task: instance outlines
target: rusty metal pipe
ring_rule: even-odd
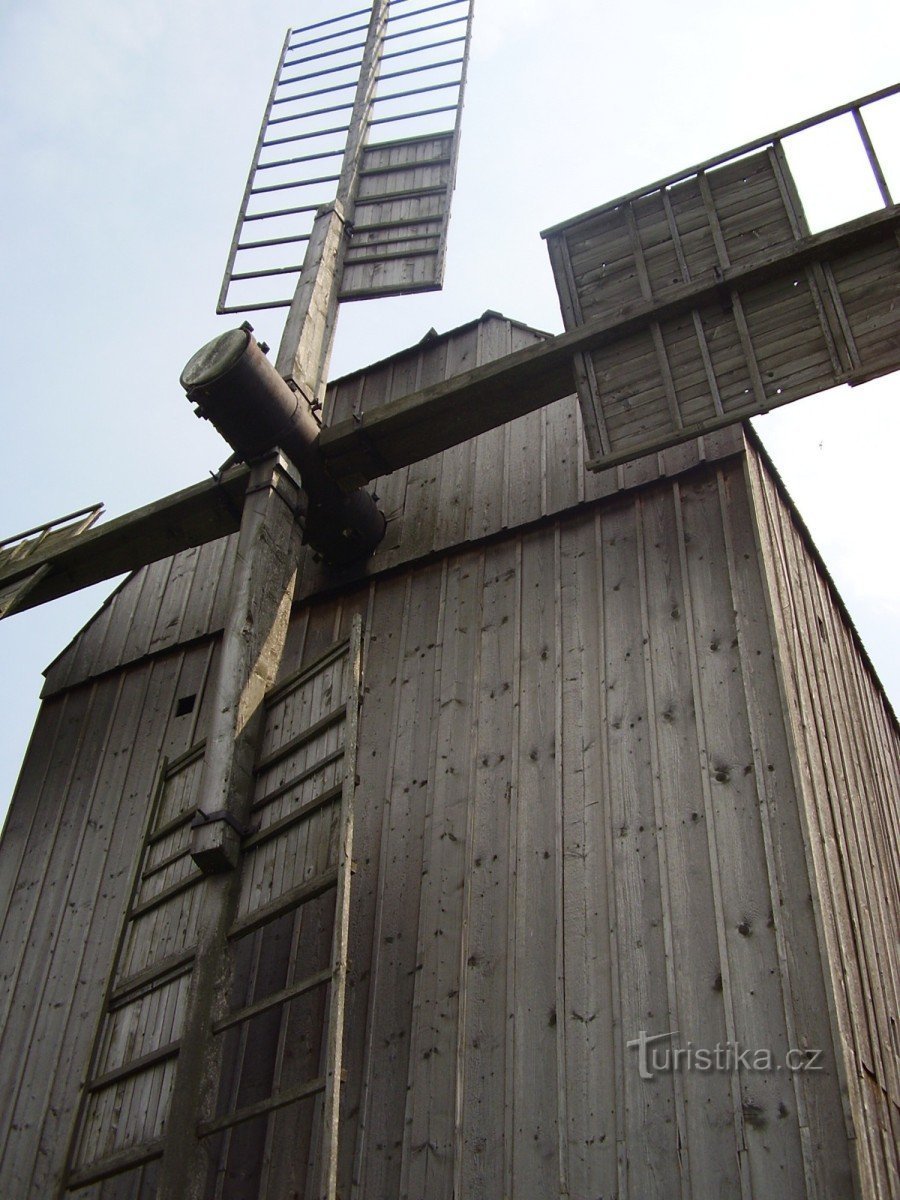
[[[385,519],[370,494],[361,489],[345,496],[325,469],[317,444],[320,428],[303,396],[291,390],[265,356],[247,326],[224,333],[200,349],[188,362],[179,378],[198,416],[209,419],[242,460],[250,461],[279,448],[298,469],[309,503],[305,523],[305,539],[327,562],[341,566],[369,557],[384,536]]]

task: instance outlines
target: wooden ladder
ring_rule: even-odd
[[[202,1193],[208,1200],[245,1200],[285,1194],[335,1200],[349,922],[357,727],[360,698],[361,622],[357,617],[350,635],[268,694],[261,747],[257,757],[250,829],[243,831],[240,866],[229,875],[203,875],[189,855],[204,749],[203,742],[161,769],[136,868],[58,1195],[99,1200],[106,1180],[116,1179],[115,1196],[144,1200],[155,1195],[160,1165],[171,1139],[168,1116],[180,1069],[187,1070],[181,1041],[191,1004],[205,1003],[202,1055],[212,1087],[206,1089],[194,1131],[205,1147],[208,1170]],[[220,967],[215,995],[205,1002],[190,985],[212,889],[231,888],[232,920],[216,951]]]

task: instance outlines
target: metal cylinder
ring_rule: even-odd
[[[370,494],[361,489],[345,496],[326,472],[317,444],[319,427],[304,398],[290,389],[265,356],[247,326],[220,335],[199,350],[186,365],[179,379],[191,402],[197,404],[197,415],[209,420],[243,460],[250,461],[279,448],[298,469],[309,502],[304,531],[306,541],[331,564],[344,565],[368,557],[383,538],[386,520]]]

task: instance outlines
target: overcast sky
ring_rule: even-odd
[[[261,114],[286,28],[364,6],[327,0],[247,6],[230,0],[148,0],[137,6],[102,0],[0,0],[0,272],[4,472],[0,500],[0,537],[101,499],[112,517],[202,479],[228,452],[210,425],[194,420],[177,380],[194,349],[236,320],[213,315],[219,282]],[[350,306],[342,313],[333,377],[492,309],[555,333],[562,325],[541,229],[744,141],[895,82],[900,6],[869,0],[847,3],[762,0],[742,6],[699,1],[606,5],[585,0],[479,0],[444,292]],[[810,398],[756,422],[840,589],[896,707],[900,698],[897,628],[900,592],[896,526],[900,378]],[[112,590],[108,584],[0,623],[0,811],[13,786],[37,707],[42,672]],[[838,154],[828,149],[809,160],[812,216],[821,223],[848,218],[857,199]],[[878,127],[895,197],[900,195],[900,112],[895,102]],[[277,346],[284,317],[275,312],[254,319],[258,336]]]

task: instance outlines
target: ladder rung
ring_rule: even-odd
[[[127,1063],[120,1067],[109,1071],[86,1083],[86,1090],[92,1092],[97,1091],[141,1072],[159,1063],[174,1057],[179,1053],[181,1042],[176,1040]]]
[[[342,638],[317,658],[290,674],[267,693],[264,702],[268,709],[282,700],[302,684],[312,678],[322,670],[347,652],[350,643],[348,638]]]
[[[272,995],[239,1010],[213,1025],[213,1032],[217,1034],[257,1016],[271,1009],[294,999],[331,981],[334,974],[333,968],[329,967],[313,975]]]
[[[336,885],[338,873],[338,866],[332,866],[322,873],[291,889],[269,903],[239,919],[228,932],[228,939],[232,940],[251,933],[295,908],[315,899]]]
[[[289,215],[294,215],[317,212],[321,204],[301,206],[280,210],[274,210],[261,213],[245,214],[244,221],[246,222],[262,220]]]
[[[458,106],[454,104],[455,105],[445,106],[408,113],[399,114],[391,116],[371,119],[368,121],[369,126],[406,120],[414,120],[431,115],[445,112],[456,111]]]
[[[361,178],[384,175],[434,166],[448,165],[452,162],[449,154],[438,157],[402,164],[390,164],[385,166],[365,168],[361,169],[359,173]]]
[[[440,230],[429,234],[410,234],[405,237],[390,239],[374,240],[370,242],[360,242],[355,245],[351,244],[348,248],[347,254],[357,251],[361,252],[384,247],[391,247],[426,241],[438,243],[441,236]],[[439,246],[433,246],[431,250],[436,251]],[[348,257],[348,261],[354,261]]]
[[[345,752],[345,747],[341,746],[316,761],[301,772],[262,797],[253,802],[252,811],[258,811],[279,797],[313,776],[343,756]]]
[[[467,22],[468,16],[461,16],[413,29],[399,31],[394,33],[390,33],[385,36],[385,41],[410,37],[463,22]],[[387,54],[381,57],[389,57]]]
[[[162,1156],[164,1146],[161,1138],[148,1143],[125,1149],[96,1162],[74,1169],[68,1174],[66,1184],[67,1190],[74,1190],[135,1168]]]
[[[231,281],[237,281],[268,277],[278,277],[290,274],[299,274],[302,270],[302,264],[298,265],[280,268],[273,268],[256,271],[239,272],[231,274]]]
[[[456,79],[451,81],[439,83],[394,93],[390,93],[375,96],[373,100],[373,104],[397,100],[440,90],[447,90],[451,88],[459,87],[461,83],[461,79]]]
[[[334,48],[301,58],[296,58],[289,61],[285,61],[282,69],[284,70],[312,62],[357,50],[365,50],[366,42],[362,42],[342,47]]]
[[[407,56],[428,51],[428,50],[461,43],[467,40],[466,35],[445,39],[439,41],[392,52],[386,53],[381,56],[381,61],[394,58]]]
[[[393,261],[403,261],[413,258],[425,258],[435,256],[438,252],[438,246],[427,249],[416,249],[393,253],[353,256],[348,255],[345,259],[345,266],[377,264]]]
[[[149,835],[147,839],[147,846],[149,847],[176,831],[184,825],[192,820],[197,811],[197,806],[193,804],[190,808],[172,818]]]
[[[190,853],[189,847],[183,847],[172,852],[163,858],[157,863],[143,871],[141,877],[142,882],[151,878],[175,863]]]
[[[124,980],[111,992],[107,1009],[111,1012],[133,999],[146,988],[150,989],[172,981],[192,967],[196,953],[194,949],[174,954]]]
[[[203,756],[205,749],[205,739],[204,739],[189,749],[181,755],[167,764],[164,774],[164,778],[168,780],[192,763]]]
[[[421,216],[382,222],[375,222],[365,225],[354,224],[354,235],[372,232],[388,232],[405,228],[420,227],[424,225],[435,224],[442,228],[444,218],[442,214],[433,216]],[[434,236],[438,236],[441,230],[437,230]]]
[[[291,35],[299,34],[327,26],[339,23],[343,21],[368,14],[371,10],[367,8],[347,13],[308,25],[291,29]]]
[[[302,134],[296,134],[284,137],[271,139],[267,139],[262,143],[263,147],[267,147],[323,137],[330,135],[341,134],[345,133],[349,131],[350,125],[345,126],[329,128],[317,130]]]
[[[316,811],[333,801],[339,798],[343,790],[342,784],[337,784],[316,796],[293,812],[274,822],[265,828],[253,834],[242,843],[244,851],[255,850],[260,845],[306,819]]]
[[[197,1130],[197,1137],[204,1138],[211,1135],[314,1095],[324,1090],[326,1085],[326,1077],[318,1077],[301,1086],[278,1093],[268,1099],[246,1107],[212,1121],[200,1123]]]
[[[359,69],[362,65],[362,60],[332,67],[289,78],[280,78],[278,87],[287,86],[308,81],[308,80],[346,71]],[[285,69],[290,66],[297,65],[297,61],[293,63],[284,63]],[[354,78],[352,86],[356,86],[358,81]]]
[[[365,24],[336,31],[316,38],[308,39],[304,39],[301,43],[294,45],[289,45],[287,49],[288,53],[327,41],[332,41],[336,39],[358,33],[367,32],[369,24]],[[451,2],[460,2],[460,0],[451,0]]]
[[[448,189],[447,183],[426,187],[405,189],[376,195],[358,197],[357,206],[363,208],[378,204],[410,199],[426,198],[432,196],[444,195]]]
[[[189,875],[166,888],[156,895],[134,907],[129,914],[128,920],[135,920],[170,900],[206,878],[204,874],[198,870],[195,874]]]
[[[418,9],[403,13],[392,14],[388,19],[394,21],[408,19],[430,12],[468,2],[468,0],[441,0],[441,2],[427,7]]]
[[[254,768],[254,773],[258,776],[289,755],[346,717],[347,705],[343,703],[332,710],[306,729],[279,748],[271,752],[260,760]]]
[[[466,61],[463,57],[458,59],[444,60],[433,63],[428,63],[418,66],[406,68],[398,71],[384,73],[380,73],[378,77],[378,83],[385,80],[403,77],[413,74],[431,71],[445,68],[450,66],[461,65]]]
[[[310,235],[305,234],[286,237],[261,240],[253,242],[239,243],[236,248],[238,251],[265,248],[273,246],[302,242],[308,242],[310,239]]]
[[[267,128],[279,124],[311,118],[338,112],[352,110],[355,102],[351,102],[322,108],[315,110],[310,110],[299,113],[270,118],[267,124]]]
[[[341,176],[319,177],[251,188],[250,195],[257,195],[277,191],[281,191],[339,181]]]
[[[293,302],[290,297],[283,300],[248,303],[240,305],[217,305],[216,310],[217,315],[243,313],[280,308],[289,308]]]

